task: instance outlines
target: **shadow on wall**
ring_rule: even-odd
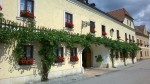
[[[9,73],[4,73],[8,76],[12,76],[10,74],[14,72],[15,72],[15,76],[18,76],[16,75],[21,76],[18,74],[22,74],[27,71],[30,71],[30,73],[28,74],[25,75],[34,75],[36,76],[37,74],[41,75],[41,62],[39,54],[38,56],[39,47],[41,46],[37,46],[40,44],[35,43],[34,46],[34,54],[33,59],[35,59],[34,63],[35,62],[33,65],[18,65],[18,61],[15,57],[15,54],[13,52],[15,46],[15,42],[10,43],[12,44],[0,44],[0,69],[0,73],[2,73],[1,71],[6,70],[8,70]]]

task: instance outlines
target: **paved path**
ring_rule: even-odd
[[[88,79],[76,82],[70,83],[73,84],[150,84],[150,60],[145,60],[143,61],[142,61],[133,65],[131,65],[124,67],[120,67],[116,69],[116,71],[102,75],[102,76],[93,77]]]
[[[150,84],[150,60],[145,60],[140,62],[139,62],[135,64],[131,64],[127,66],[123,66],[113,69],[109,69],[93,68],[85,69],[85,73],[83,74],[79,74],[71,76],[61,77],[63,78],[52,79],[46,82],[40,82],[30,83],[33,84]]]

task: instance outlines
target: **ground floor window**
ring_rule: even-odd
[[[77,48],[75,47],[73,48],[71,48],[70,51],[70,61],[75,62],[73,61],[78,61],[77,50]]]
[[[21,65],[32,65],[33,63],[33,45],[24,45],[24,55],[19,58],[18,64]]]
[[[64,48],[62,47],[58,47],[56,50],[56,56],[55,63],[64,62],[64,56],[63,51],[64,53]]]

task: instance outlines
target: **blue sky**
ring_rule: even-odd
[[[96,7],[105,12],[108,12],[112,10],[123,8],[125,8],[134,19],[134,22],[136,26],[141,25],[146,25],[146,27],[150,33],[150,0],[89,0],[89,3],[95,3],[96,5]]]

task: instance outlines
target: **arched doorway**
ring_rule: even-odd
[[[92,67],[92,59],[91,52],[90,48],[85,48],[82,53],[82,66],[85,68]]]

